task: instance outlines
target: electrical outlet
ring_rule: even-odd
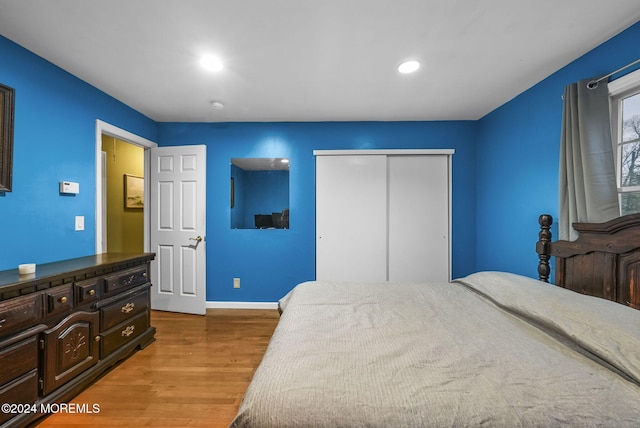
[[[233,288],[237,288],[236,289],[240,288],[240,278],[233,278]]]

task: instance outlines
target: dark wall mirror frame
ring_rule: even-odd
[[[13,150],[14,107],[15,103],[15,90],[7,86],[0,84],[0,192],[10,192],[12,189],[12,172]]]

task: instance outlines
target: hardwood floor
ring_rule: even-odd
[[[152,324],[157,328],[156,341],[145,349],[136,353],[106,374],[93,385],[73,399],[73,403],[99,406],[99,413],[54,414],[43,420],[37,427],[140,426],[167,427],[227,427],[233,418],[254,372],[261,360],[279,317],[277,310],[235,310],[209,309],[206,316],[190,315],[153,311],[151,317]]]

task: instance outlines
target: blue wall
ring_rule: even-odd
[[[297,283],[315,277],[315,165],[312,150],[321,149],[453,148],[453,274],[455,278],[479,270],[498,269],[534,276],[537,260],[533,246],[538,234],[537,219],[542,211],[558,216],[558,158],[561,115],[561,95],[565,85],[577,80],[607,73],[640,57],[640,22],[477,121],[458,122],[222,123],[157,123],[0,36],[0,82],[16,89],[16,109],[13,192],[0,193],[0,269],[10,269],[23,262],[40,263],[91,254],[95,248],[95,122],[96,118],[163,145],[206,144],[208,161],[207,204],[207,301],[275,301]],[[230,226],[229,199],[230,158],[235,157],[290,157],[290,230],[232,230]],[[80,194],[74,197],[60,196],[57,185],[62,179],[80,182]],[[85,232],[74,232],[73,221],[75,215],[85,215]],[[241,289],[232,289],[232,277],[241,277]]]
[[[537,259],[535,252],[535,243],[539,229],[537,221],[539,214],[548,213],[558,218],[558,197],[559,157],[562,105],[561,97],[567,84],[583,79],[605,75],[640,58],[640,22],[635,25],[591,51],[481,119],[478,124],[477,193],[477,239],[476,244],[477,270],[504,270],[536,277]],[[557,238],[557,227],[551,230]]]
[[[43,263],[95,253],[95,186],[96,118],[152,140],[156,138],[157,125],[151,120],[100,91],[3,37],[0,38],[0,82],[16,90],[13,171],[13,187],[11,192],[0,192],[0,270],[16,268],[18,264],[30,262]],[[58,183],[64,180],[80,183],[80,193],[75,196],[60,196]],[[74,231],[74,220],[77,215],[85,216],[85,231]]]
[[[476,122],[333,122],[329,123],[232,123],[218,124],[196,123],[159,123],[158,143],[162,146],[194,144],[207,144],[207,301],[276,301],[297,283],[315,278],[315,159],[312,152],[318,149],[455,148],[456,152],[453,156],[453,223],[452,228],[453,276],[462,276],[475,270],[475,202]],[[236,157],[285,157],[290,159],[290,230],[234,230],[230,228],[229,191],[230,159]],[[233,277],[241,277],[241,289],[232,289]]]

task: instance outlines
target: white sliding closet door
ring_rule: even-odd
[[[389,191],[388,220],[388,280],[393,281],[406,281],[411,282],[424,281],[449,282],[449,215],[448,156],[441,155],[388,156],[388,187]]]
[[[387,222],[386,217],[387,197],[386,174],[387,163],[386,156],[317,156],[316,161],[316,279],[325,280],[385,281],[387,276]]]
[[[316,280],[375,281],[445,282],[450,280],[450,170],[452,150],[376,150],[366,151],[349,150],[345,151],[315,151],[316,161]]]

